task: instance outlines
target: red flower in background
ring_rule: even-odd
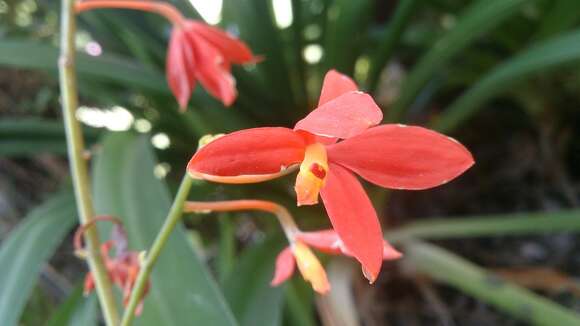
[[[199,81],[210,94],[221,101],[226,106],[230,106],[234,101],[237,95],[235,81],[231,73],[231,64],[239,64],[252,63],[258,60],[244,43],[224,32],[206,24],[186,19],[181,25],[175,26],[172,32],[167,55],[166,72],[168,83],[181,108],[185,109],[197,81]]]
[[[353,255],[362,265],[366,277],[373,283],[379,273],[383,258],[383,236],[377,215],[369,199],[354,173],[370,182],[386,188],[401,189],[425,189],[441,185],[460,175],[474,163],[473,158],[469,151],[455,140],[433,131],[420,127],[391,124],[376,126],[382,119],[382,113],[369,95],[357,91],[355,83],[349,78],[331,70],[325,77],[318,107],[292,129],[275,127],[256,128],[239,131],[221,137],[201,148],[190,160],[187,169],[191,177],[226,183],[245,183],[258,182],[275,178],[293,171],[291,167],[300,166],[295,186],[299,205],[316,203],[320,193],[331,222],[348,253]]]
[[[140,263],[139,254],[135,251],[131,251],[127,250],[127,235],[119,220],[110,216],[97,216],[90,223],[82,225],[77,229],[74,238],[74,242],[75,250],[78,255],[82,256],[84,250],[82,247],[82,236],[87,229],[93,226],[95,222],[102,221],[109,221],[114,223],[111,233],[111,239],[101,244],[101,255],[111,282],[117,286],[123,293],[123,304],[127,305],[133,288],[140,270]],[[84,295],[90,294],[94,289],[95,285],[92,273],[88,272],[84,281]],[[135,313],[136,315],[140,315],[142,309],[144,297],[147,295],[150,285],[148,281]],[[114,247],[114,255],[110,252]]]
[[[276,262],[275,274],[271,282],[271,286],[277,286],[289,279],[293,274],[297,263],[300,271],[306,279],[312,283],[314,290],[322,294],[326,293],[330,288],[324,270],[318,267],[316,263],[312,263],[311,255],[302,253],[306,250],[302,248],[309,245],[323,252],[331,254],[340,255],[353,256],[352,255],[334,230],[324,230],[313,232],[301,232],[296,234],[295,238],[297,245],[286,247],[278,256]],[[382,260],[392,260],[400,258],[403,255],[395,249],[387,242],[383,240],[383,245]]]
[[[170,38],[166,61],[166,77],[171,90],[183,111],[186,107],[198,80],[210,94],[221,101],[226,106],[230,106],[236,98],[237,94],[234,78],[231,73],[231,64],[239,64],[254,63],[259,60],[244,43],[219,29],[197,21],[185,19],[177,9],[167,3],[155,1],[123,0],[85,0],[76,4],[76,12],[100,8],[116,8],[133,9],[158,13],[170,20],[174,26]]]

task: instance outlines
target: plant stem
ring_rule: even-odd
[[[135,312],[143,293],[152,270],[164,246],[172,232],[175,226],[182,216],[183,207],[192,185],[192,180],[187,173],[183,178],[168,214],[162,227],[153,243],[142,264],[129,301],[125,310],[121,323],[122,326],[129,326],[134,318]]]
[[[62,109],[65,125],[68,154],[75,193],[80,224],[90,223],[94,216],[94,210],[91,198],[87,165],[83,157],[84,151],[84,143],[79,122],[76,120],[75,113],[78,103],[75,69],[75,34],[76,26],[74,10],[74,0],[62,0],[61,17],[61,53],[58,64],[59,68],[60,86],[62,97]],[[99,250],[99,236],[96,228],[89,228],[85,234],[87,249],[87,261],[95,282],[95,286],[104,316],[107,325],[114,326],[118,325],[119,320],[110,280]]]
[[[183,25],[185,19],[179,11],[175,7],[168,3],[155,1],[121,0],[93,0],[89,1],[78,2],[75,8],[77,12],[81,12],[96,9],[110,8],[127,9],[138,10],[156,13],[163,16],[176,25],[179,26]]]
[[[189,201],[184,204],[184,212],[198,213],[215,212],[223,212],[247,210],[255,210],[268,212],[274,214],[277,218],[288,240],[292,244],[295,240],[295,235],[300,232],[292,216],[285,207],[273,202],[261,200],[232,200],[228,201],[202,202]]]

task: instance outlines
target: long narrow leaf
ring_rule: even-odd
[[[102,55],[97,57],[93,57],[85,54],[79,53],[77,57],[77,70],[80,76],[95,79],[112,81],[160,93],[168,93],[169,91],[162,74],[158,71],[137,64],[129,60],[116,57],[112,55]],[[15,40],[3,40],[0,44],[0,65],[29,69],[56,70],[58,54],[58,49],[49,45],[41,44],[33,41]]]
[[[425,54],[413,68],[409,75],[403,83],[400,95],[393,107],[389,109],[387,119],[391,121],[397,121],[401,119],[406,111],[424,86],[434,75],[438,69],[445,65],[457,54],[480,36],[493,29],[519,11],[522,5],[529,4],[530,0],[479,0],[474,3],[461,14],[455,26],[439,40],[433,46],[430,51]]]
[[[518,319],[540,325],[580,325],[580,316],[574,312],[563,307],[526,289],[507,282],[468,261],[441,248],[430,244],[418,242],[410,242],[405,247],[406,260],[416,268],[419,272],[424,273],[438,281],[456,288],[505,312]]]
[[[325,70],[332,69],[336,69],[348,75],[353,75],[355,62],[361,52],[365,39],[366,32],[373,13],[374,1],[364,0],[353,1],[349,0],[337,0],[333,2],[328,10],[324,44],[324,62]]]
[[[368,79],[367,83],[370,91],[374,91],[379,81],[380,76],[385,67],[388,63],[393,53],[395,48],[399,41],[400,37],[416,8],[419,3],[417,0],[404,0],[399,2],[391,20],[386,30],[379,41],[379,45],[373,56],[370,67]]]
[[[462,238],[507,235],[538,234],[553,232],[562,232],[566,231],[575,232],[580,232],[580,210],[569,210],[571,211],[553,212],[527,213],[481,216],[475,216],[459,218],[436,219],[432,220],[416,222],[387,233],[387,240],[395,242],[411,238],[432,239]]]
[[[447,132],[453,130],[462,122],[475,115],[485,101],[501,92],[506,90],[515,83],[540,72],[545,72],[563,65],[572,63],[580,60],[580,29],[575,31],[543,42],[523,52],[496,68],[484,77],[448,107],[442,115],[434,124],[435,129]]]
[[[42,267],[46,260],[50,258],[56,248],[71,228],[75,220],[76,212],[73,194],[65,193],[52,198],[31,212],[16,229],[11,232],[9,236],[2,244],[0,251],[0,320],[3,326],[17,325],[21,314],[37,280]]]
[[[7,118],[0,121],[0,157],[18,157],[34,155],[43,153],[62,154],[66,154],[66,140],[64,134],[64,127],[62,123],[54,120],[28,119],[11,119]],[[90,144],[95,142],[99,134],[98,129],[84,128],[83,131],[86,141]]]

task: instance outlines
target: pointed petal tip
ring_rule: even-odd
[[[326,282],[326,283],[316,286],[313,283],[313,290],[319,294],[325,296],[323,295],[327,295],[331,290],[331,286],[330,283]]]
[[[365,277],[369,282],[369,284],[373,284],[376,280],[378,277],[378,272],[373,273],[363,266],[361,266],[363,274]]]
[[[395,260],[400,258],[404,255],[390,244],[390,243],[385,240],[383,243],[383,260]]]
[[[292,251],[290,247],[287,247],[279,253],[276,259],[274,276],[270,283],[271,287],[276,287],[283,283],[287,280],[293,275],[295,268],[295,259]]]

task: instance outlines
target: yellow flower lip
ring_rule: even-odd
[[[318,196],[320,191],[324,184],[328,169],[327,153],[324,145],[318,143],[314,143],[307,146],[304,158],[300,166],[300,170],[296,178],[295,189],[297,196],[297,206],[318,204]]]
[[[293,244],[292,249],[299,270],[305,280],[311,283],[312,286],[315,291],[321,294],[327,294],[330,290],[330,285],[328,281],[326,273],[319,260],[306,244],[298,241]]]

